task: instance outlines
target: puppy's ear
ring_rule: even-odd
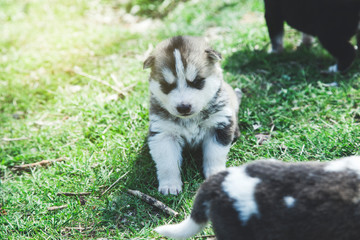
[[[151,55],[144,61],[143,65],[143,69],[151,68],[154,64],[155,60],[155,57]]]
[[[205,52],[210,60],[214,62],[218,62],[218,61],[222,60],[221,52],[220,54],[218,51],[211,49],[206,49]]]

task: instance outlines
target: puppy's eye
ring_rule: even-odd
[[[202,76],[197,76],[192,82],[187,80],[187,83],[190,87],[195,88],[200,90],[204,87],[205,83],[205,78],[201,77]]]
[[[164,80],[162,81],[160,81],[160,85],[161,89],[164,94],[169,94],[172,90],[176,88],[177,84],[176,86],[176,82],[175,82],[171,84],[170,84]]]

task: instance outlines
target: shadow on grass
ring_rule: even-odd
[[[264,50],[258,50],[246,49],[236,52],[226,59],[226,62],[224,68],[227,72],[228,71],[235,73],[241,73],[245,74],[262,71],[270,71],[274,73],[279,72],[285,71],[292,72],[296,69],[300,67],[306,67],[306,63],[307,64],[315,65],[317,67],[325,67],[320,65],[318,60],[319,56],[309,49],[305,48],[302,48],[295,51],[288,50],[284,50],[284,52],[277,54],[271,54]]]
[[[283,87],[301,83],[305,81],[310,83],[320,81],[327,83],[330,82],[345,80],[359,71],[359,58],[357,58],[349,71],[344,74],[324,74],[323,72],[336,62],[334,58],[328,54],[320,47],[311,48],[302,46],[295,50],[289,49],[285,49],[281,54],[270,54],[264,50],[259,50],[245,49],[234,53],[225,60],[224,66],[224,70],[233,74],[238,75],[260,74],[266,76],[268,80],[279,84]],[[279,81],[282,77],[284,81]]]
[[[245,158],[243,153],[253,153],[249,156],[280,156],[284,157],[286,151],[289,156],[297,155],[299,151],[299,143],[304,146],[306,144],[311,145],[307,139],[312,138],[325,144],[320,148],[322,153],[327,149],[326,139],[331,133],[336,137],[342,134],[336,134],[336,130],[324,129],[318,136],[310,130],[314,126],[324,124],[318,120],[325,122],[329,119],[336,119],[348,109],[352,111],[358,107],[351,99],[354,95],[353,91],[360,88],[358,81],[360,60],[358,56],[350,70],[343,74],[322,74],[321,70],[326,70],[329,66],[335,63],[334,59],[320,46],[312,48],[300,48],[296,50],[286,49],[282,54],[268,54],[265,50],[257,51],[246,49],[236,52],[227,58],[223,64],[226,80],[234,86],[241,88],[244,94],[239,113],[239,125],[242,136],[242,144],[237,144],[233,148],[233,155],[240,159]],[[274,147],[258,146],[255,152],[250,142],[256,140],[254,134],[268,134],[274,130],[269,146],[274,143],[279,143]],[[293,134],[308,134],[296,140],[293,149],[289,148],[284,152],[281,143],[293,141],[288,136],[289,131]],[[318,154],[313,148],[309,157]],[[326,154],[330,155],[336,150],[332,149]],[[351,152],[353,147],[346,147]]]
[[[244,97],[240,109],[240,115],[243,108],[247,107],[249,112],[270,112],[264,116],[260,116],[256,119],[248,119],[253,125],[253,121],[258,122],[262,122],[265,117],[269,125],[273,124],[272,116],[282,115],[287,116],[292,107],[292,103],[299,102],[304,97],[313,98],[309,96],[317,91],[311,90],[311,88],[321,89],[325,86],[332,88],[337,88],[341,86],[344,91],[352,85],[356,86],[356,80],[358,75],[360,59],[358,57],[349,71],[343,74],[327,74],[321,73],[336,61],[320,47],[308,48],[302,47],[296,50],[286,49],[282,54],[269,54],[265,50],[257,51],[246,49],[236,52],[227,58],[223,64],[227,80],[234,86],[241,88],[244,93]],[[279,105],[289,109],[286,111],[273,111],[280,110]],[[240,130],[245,130],[241,128],[241,122],[240,121]],[[294,117],[289,115],[290,120]],[[321,93],[327,94],[325,90]],[[249,127],[249,123],[245,125]],[[310,84],[313,87],[309,88]]]

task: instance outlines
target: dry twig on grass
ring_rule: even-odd
[[[2,141],[9,142],[14,141],[18,141],[30,139],[27,137],[13,138],[8,138],[4,137],[3,139],[2,137]]]
[[[43,160],[39,162],[27,164],[21,165],[16,165],[11,168],[11,170],[18,171],[26,171],[32,168],[40,166],[48,166],[52,164],[54,162],[59,162],[66,161],[67,159],[63,157],[60,158],[52,160]]]
[[[216,236],[214,235],[206,235],[202,236],[198,236],[194,238],[196,239],[200,239],[203,238],[211,240],[214,239],[215,240],[216,238]]]
[[[120,98],[124,98],[127,94],[135,85],[136,84],[123,88],[125,89],[121,90],[118,88],[112,85],[107,82],[102,80],[95,76],[93,76],[82,71],[82,69],[78,67],[75,67],[74,70],[75,73],[81,76],[88,78],[104,85],[110,88],[117,93],[118,93]]]
[[[68,205],[66,204],[64,205],[58,206],[48,207],[47,210],[50,211],[54,211],[64,209],[68,207]]]
[[[271,138],[271,135],[269,134],[265,134],[259,133],[261,134],[256,134],[255,136],[257,139],[257,145],[262,145],[263,143]]]
[[[77,193],[71,192],[60,192],[56,194],[58,195],[56,196],[63,196],[61,195],[68,196],[84,196],[92,194],[89,192],[81,192]]]
[[[104,135],[112,126],[112,124],[108,125],[105,129],[104,131],[103,129],[102,135]]]
[[[120,177],[108,188],[100,195],[100,198],[104,195],[110,190],[122,179],[129,173],[129,171],[127,172]]]
[[[150,205],[158,208],[168,214],[176,217],[180,214],[179,213],[170,208],[160,201],[152,197],[137,190],[134,190],[128,189],[127,192],[132,195],[138,197]]]
[[[72,236],[71,233],[71,232],[75,230],[76,231],[82,232],[87,231],[93,229],[94,229],[94,223],[88,224],[85,225],[87,226],[82,226],[79,222],[79,225],[78,226],[74,226],[66,227],[61,228],[61,232],[63,235],[64,236],[68,235]]]
[[[60,230],[65,231],[69,231],[76,230],[81,232],[90,228],[80,227],[82,226],[78,227],[65,227]]]
[[[266,141],[267,141],[271,138],[273,130],[274,130],[275,125],[272,125],[271,129],[269,134],[264,134],[260,133],[255,135],[255,136],[257,139],[257,145],[261,145]]]

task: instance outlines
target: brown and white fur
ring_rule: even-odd
[[[186,239],[201,231],[210,219],[218,240],[228,239],[235,240],[272,240],[356,240],[360,239],[360,156],[352,156],[329,162],[313,162],[287,163],[275,160],[260,160],[238,167],[231,168],[212,176],[204,182],[198,191],[190,217],[178,224],[160,226],[154,230],[161,234],[176,239]]]
[[[178,36],[161,42],[144,62],[144,68],[151,68],[150,81],[150,123],[148,141],[151,155],[156,164],[159,186],[158,190],[164,194],[178,194],[182,189],[182,183],[180,173],[183,152],[184,148],[199,149],[203,152],[203,170],[206,178],[213,174],[225,169],[226,158],[232,142],[239,134],[237,123],[237,116],[241,93],[239,89],[236,93],[223,79],[222,70],[219,63],[221,55],[210,47],[202,37]]]

